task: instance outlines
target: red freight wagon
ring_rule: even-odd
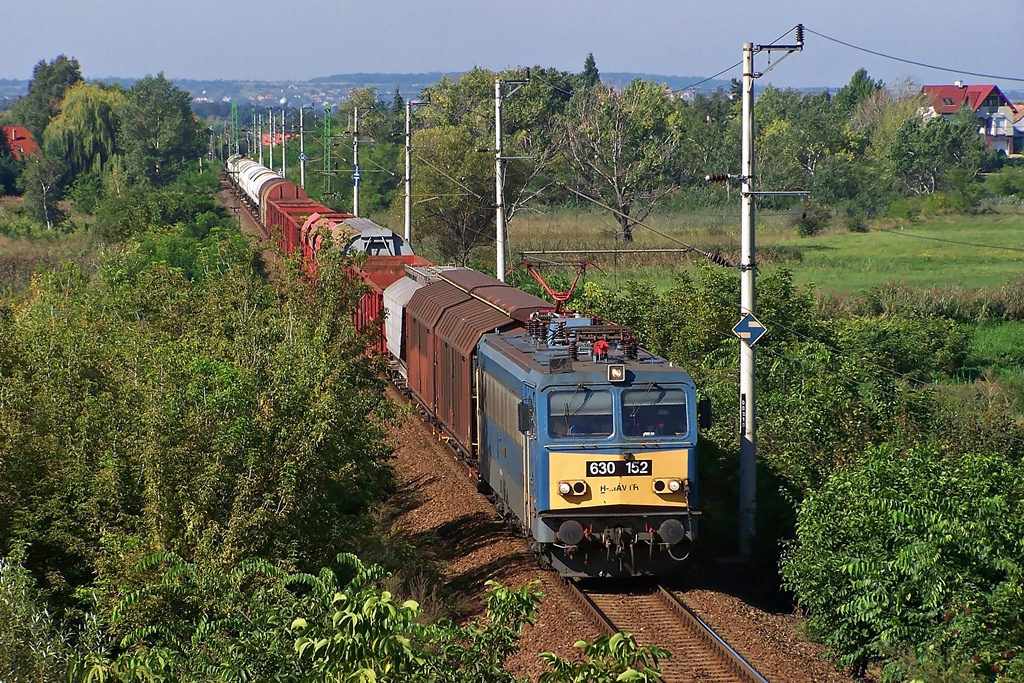
[[[373,348],[379,353],[386,354],[387,350],[384,329],[384,321],[380,316],[384,307],[383,293],[386,288],[404,276],[406,265],[418,266],[433,265],[428,259],[415,255],[404,255],[400,256],[368,256],[363,267],[354,267],[350,269],[350,275],[359,278],[370,287],[370,291],[361,296],[353,316],[353,324],[359,331],[376,322],[379,329],[379,337]]]

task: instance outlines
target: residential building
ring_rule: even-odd
[[[952,118],[964,105],[971,109],[979,123],[979,134],[984,135],[988,146],[1007,155],[1019,153],[1019,140],[1015,140],[1014,121],[1019,111],[994,84],[967,85],[957,80],[953,85],[924,85],[922,91],[929,104],[926,115]]]
[[[20,161],[29,156],[35,156],[41,152],[38,145],[27,128],[20,126],[13,125],[1,127],[6,139],[7,146],[15,160]]]

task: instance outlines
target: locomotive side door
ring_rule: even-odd
[[[520,405],[519,420],[519,430],[521,435],[522,455],[523,489],[523,524],[527,535],[531,535],[534,517],[536,513],[536,502],[533,492],[535,488],[534,482],[535,470],[533,461],[536,451],[537,434],[536,429],[536,394],[535,387],[528,385],[524,385],[524,399]]]

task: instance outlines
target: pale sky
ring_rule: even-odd
[[[518,0],[511,2],[480,0],[95,0],[9,0],[2,9],[3,36],[0,40],[0,78],[29,79],[35,62],[63,54],[79,59],[85,78],[138,77],[163,71],[168,78],[247,80],[299,80],[340,73],[464,71],[476,65],[494,70],[538,64],[578,72],[591,51],[601,71],[708,77],[741,60],[742,43],[768,44],[797,24],[839,40],[906,59],[961,70],[957,72],[936,71],[865,54],[808,33],[803,54],[794,55],[763,79],[782,87],[840,86],[862,65],[872,77],[890,82],[912,75],[919,83],[994,82],[1005,90],[1024,90],[1024,83],[967,75],[965,71],[1024,79],[1024,41],[1020,29],[1024,15],[1019,2],[995,3],[972,0],[616,0]],[[758,56],[754,68],[764,70],[766,56]],[[721,78],[739,77],[738,66]]]

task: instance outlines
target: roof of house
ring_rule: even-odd
[[[1013,117],[1014,124],[1018,123],[1022,120],[1024,120],[1024,103],[1016,103],[1012,105],[1015,110]]]
[[[975,113],[991,94],[997,93],[1006,105],[1016,112],[1014,107],[996,85],[991,84],[971,85],[957,85],[926,85],[922,87],[922,91],[928,99],[931,105],[938,114],[954,114],[966,103]]]
[[[34,156],[40,152],[38,145],[26,127],[13,125],[11,126],[3,126],[2,130],[6,138],[7,146],[11,151],[12,155],[16,160],[20,161],[26,156]]]

